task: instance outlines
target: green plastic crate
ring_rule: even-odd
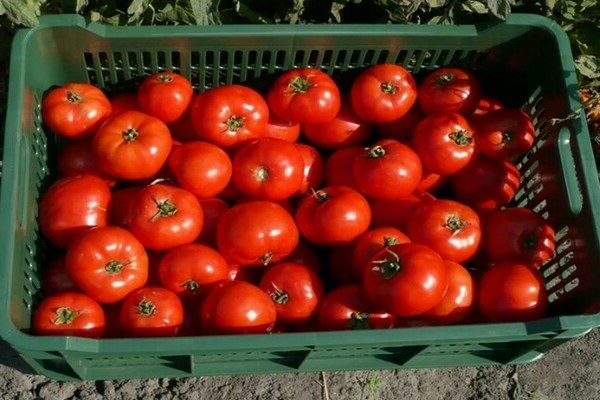
[[[9,99],[0,203],[0,334],[38,372],[59,380],[158,377],[338,370],[437,367],[520,363],[533,361],[551,349],[600,325],[600,187],[586,123],[582,117],[553,125],[548,120],[567,116],[579,107],[575,69],[567,37],[553,21],[534,15],[511,15],[506,21],[475,26],[353,25],[158,27],[107,27],[70,15],[42,18],[39,27],[17,33],[12,50]],[[191,79],[199,90],[224,83],[249,81],[266,83],[278,72],[302,65],[313,65],[337,76],[381,61],[402,64],[416,73],[451,64],[477,68],[486,89],[511,105],[520,107],[531,115],[537,127],[537,143],[519,164],[524,183],[514,203],[531,208],[551,221],[557,232],[557,255],[543,269],[551,305],[551,317],[535,322],[357,331],[236,336],[98,340],[70,337],[37,337],[29,334],[31,311],[38,298],[45,251],[36,225],[37,201],[42,187],[48,183],[57,148],[55,137],[47,137],[41,126],[40,99],[47,88],[70,81],[90,81],[104,87],[163,70],[174,70]]]

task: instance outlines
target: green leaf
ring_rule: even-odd
[[[448,2],[448,0],[426,0],[426,3],[432,8],[437,8],[444,7]]]
[[[557,3],[561,0],[545,0],[545,4],[548,9],[552,11],[556,7]]]
[[[28,1],[24,2],[19,0],[0,0],[0,3],[4,9],[10,21],[17,25],[22,25],[26,27],[34,27],[39,23],[38,16],[40,11],[41,1]]]
[[[443,16],[439,15],[440,16],[435,16],[428,20],[427,24],[439,24],[443,22]]]
[[[471,13],[482,14],[487,14],[489,11],[488,7],[482,1],[474,0],[468,0],[463,3],[462,4],[462,8],[466,11]]]
[[[0,3],[0,15],[4,15],[6,12],[6,10],[3,4],[2,3],[1,1]]]
[[[600,78],[600,58],[592,55],[579,55],[575,60],[575,65],[580,74],[586,77],[591,79],[595,79]]]
[[[487,0],[487,5],[491,13],[498,18],[503,19],[510,13],[511,9],[511,5],[514,5],[514,0]]]
[[[89,4],[89,0],[76,0],[75,7],[75,11],[78,13],[84,8],[88,6]]]
[[[253,23],[268,24],[272,24],[273,22],[271,19],[260,13],[250,8],[240,1],[234,0],[235,9],[240,16],[244,18]]]

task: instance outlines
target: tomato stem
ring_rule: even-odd
[[[395,94],[398,89],[399,88],[392,83],[390,82],[385,82],[380,85],[380,87],[381,91],[386,94],[388,95],[392,95]]]
[[[230,116],[226,122],[227,127],[228,131],[235,132],[244,127],[245,117]]]
[[[138,312],[139,314],[145,317],[148,317],[155,314],[156,310],[156,306],[151,302],[144,298],[137,304]]]
[[[68,101],[72,103],[77,103],[81,102],[82,98],[80,95],[72,91],[68,90],[67,90],[66,94],[67,98]]]
[[[451,234],[452,236],[456,234],[463,228],[467,225],[466,221],[462,220],[458,215],[450,215],[446,220],[444,226],[445,227],[449,228],[452,232]]]
[[[109,275],[114,275],[120,273],[123,268],[127,264],[124,264],[119,261],[115,260],[112,260],[105,264],[104,269]]]
[[[71,324],[81,312],[79,311],[71,311],[70,307],[61,307],[56,310],[56,319],[52,323],[56,325],[67,324]]]
[[[436,82],[438,86],[443,86],[448,84],[452,82],[455,78],[454,74],[450,73],[445,73],[437,78]]]
[[[382,146],[378,145],[377,145],[370,148],[366,148],[367,152],[366,157],[371,159],[375,159],[380,158],[386,155],[386,151],[385,150]]]
[[[321,204],[331,199],[331,196],[324,191],[322,190],[315,191],[314,189],[311,189],[312,193],[312,195],[318,203],[322,203]]]
[[[127,142],[131,142],[137,139],[139,135],[139,133],[133,128],[129,128],[129,129],[123,132],[122,135],[123,139]]]
[[[372,263],[377,265],[372,270],[382,273],[384,280],[391,280],[401,271],[402,267],[400,263],[400,259],[397,253],[386,247],[386,251],[391,254],[394,258],[393,260],[387,259],[372,261]]]
[[[255,174],[256,178],[261,182],[264,182],[268,180],[269,174],[268,170],[264,167],[260,167],[256,170]]]
[[[273,293],[270,294],[271,299],[276,303],[280,305],[284,305],[285,304],[289,301],[289,297],[288,293],[287,293],[275,285],[275,283],[272,283],[273,288],[275,289]]]
[[[178,210],[176,206],[168,200],[161,202],[155,198],[154,200],[157,207],[157,211],[150,220],[154,221],[159,218],[164,217],[168,217],[172,216],[176,214]]]
[[[267,266],[273,257],[275,255],[271,252],[268,252],[259,258],[259,261],[265,266]]]
[[[194,294],[195,294],[198,289],[199,289],[200,285],[197,281],[191,280],[187,280],[183,285],[185,289],[191,291],[193,295]]]
[[[507,144],[512,142],[514,138],[515,134],[511,131],[504,131],[502,134],[502,144]]]
[[[473,140],[472,136],[470,134],[467,130],[459,130],[449,134],[449,138],[454,141],[457,145],[463,147],[469,145]]]
[[[383,241],[384,243],[384,247],[388,247],[394,245],[399,244],[399,242],[397,238],[395,237],[384,237]]]
[[[307,78],[299,77],[301,76],[295,76],[288,84],[288,89],[291,89],[292,93],[293,94],[302,93],[306,93],[310,88],[314,86],[314,83],[310,82]]]
[[[353,312],[351,315],[350,328],[353,329],[370,329],[369,321],[368,321],[370,314],[365,312]]]
[[[164,83],[172,82],[173,80],[173,76],[169,74],[162,74],[158,76],[157,75],[156,80],[157,82]]]
[[[528,250],[534,250],[538,245],[539,239],[538,237],[533,235],[529,235],[524,238],[523,243],[524,248]]]

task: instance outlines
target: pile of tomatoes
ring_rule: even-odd
[[[39,230],[56,255],[45,268],[43,278],[44,299],[34,312],[32,326],[35,334],[115,337],[201,335],[384,328],[482,322],[529,321],[546,315],[546,296],[539,269],[554,253],[554,231],[547,221],[528,209],[508,207],[520,187],[520,174],[512,161],[533,147],[535,130],[526,113],[506,107],[482,92],[477,78],[471,71],[447,67],[430,72],[418,85],[410,72],[398,65],[381,64],[362,69],[344,94],[332,77],[314,67],[283,71],[262,94],[248,85],[227,84],[196,94],[187,78],[168,71],[147,77],[134,93],[122,93],[109,100],[103,91],[88,83],[69,83],[50,91],[43,101],[43,118],[47,131],[64,139],[56,170],[60,177],[42,193],[39,203]]]

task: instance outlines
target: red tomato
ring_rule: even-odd
[[[318,69],[310,68],[299,68],[285,72],[277,78],[269,90],[267,97],[270,110],[281,119],[295,123],[308,124],[322,124],[332,121],[339,112],[341,103],[339,89],[331,77]]]
[[[481,96],[479,83],[476,77],[471,73],[467,71],[455,68],[449,68],[441,68],[429,74],[420,85],[418,96],[419,103],[423,111],[427,114],[444,113],[451,112],[460,114],[466,116],[470,116],[475,110],[479,102]]]
[[[520,185],[520,174],[518,170],[511,162],[507,161],[490,159],[484,156],[480,156],[471,164],[450,178],[451,187],[454,194],[458,200],[470,206],[477,208],[492,209],[507,205],[514,197],[518,190]]]
[[[184,298],[196,298],[203,297],[213,287],[219,282],[229,279],[230,269],[225,259],[215,250],[205,245],[194,243],[180,246],[168,252],[162,259],[159,266],[159,275],[162,286],[168,289],[177,295]]]
[[[553,256],[555,248],[554,230],[545,219],[529,209],[521,208],[510,208],[503,210],[495,210],[488,214],[484,228],[483,234],[485,238],[484,245],[485,251],[490,260],[496,262],[513,262],[524,263],[538,268]]]
[[[268,138],[261,138],[246,145],[238,151],[233,160],[233,180],[237,189],[241,192],[253,198],[274,201],[286,199],[298,191],[303,183],[304,173],[304,158],[295,144],[280,139]]]
[[[310,242],[318,245],[327,246],[349,243],[368,229],[371,219],[371,213],[369,205],[365,198],[358,192],[348,187],[337,186],[324,188],[302,198],[297,207],[295,218],[300,233]]]
[[[39,202],[38,213],[39,224],[42,235],[51,243],[59,247],[68,247],[73,240],[82,233],[92,227],[107,225],[107,212],[111,197],[110,190],[104,181],[97,177],[89,175],[61,178],[50,186],[43,194]]]
[[[400,199],[392,201],[371,200],[372,223],[372,227],[382,227],[391,226],[403,231],[405,230],[410,214],[418,207],[421,202],[431,200],[435,200],[434,196],[427,192],[417,190],[409,195]]]
[[[183,144],[176,147],[172,150],[168,160],[168,165],[181,187],[200,198],[207,198],[216,196],[227,186],[232,174],[232,163],[227,153],[215,145],[210,143],[196,141]]]
[[[424,168],[433,173],[444,175],[451,175],[466,167],[476,156],[476,146],[473,129],[464,117],[455,113],[438,113],[427,117],[418,124],[413,139],[413,148],[419,156]]]
[[[410,72],[401,66],[393,64],[378,64],[370,67],[363,71],[355,80],[352,86],[350,95],[353,110],[363,120],[376,123],[386,123],[399,119],[409,111],[416,101],[417,97],[417,86]]]
[[[198,138],[215,144],[223,148],[230,148],[245,141],[263,136],[269,119],[269,109],[265,101],[259,93],[248,87],[237,85],[226,85],[207,90],[196,97],[192,105],[191,114],[191,120]]]
[[[110,99],[111,107],[112,109],[111,116],[118,114],[125,111],[139,111],[139,108],[137,100],[137,93],[133,92],[126,92],[118,95]]]
[[[300,188],[295,194],[304,194],[312,190],[317,190],[320,186],[322,182],[324,173],[324,162],[319,152],[313,147],[305,144],[297,143],[295,146],[302,156],[304,163],[304,167],[303,180]]]
[[[302,129],[308,141],[323,149],[329,150],[363,144],[369,139],[371,128],[369,124],[357,117],[349,105],[343,104],[337,116],[331,121],[321,124],[303,124]]]
[[[362,283],[362,276],[359,275],[357,270],[353,266],[354,262],[353,253],[356,241],[357,240],[345,245],[331,248],[328,255],[326,263],[327,271],[329,279],[337,286],[341,286],[351,284],[357,284]]]
[[[445,325],[457,323],[462,321],[471,313],[474,303],[474,285],[473,280],[468,270],[459,264],[449,261],[443,261],[447,269],[448,279],[448,288],[442,300],[437,305],[420,316],[420,317],[428,322],[440,325]]]
[[[127,296],[120,309],[120,322],[123,332],[126,336],[141,337],[162,337],[175,336],[179,331],[183,323],[183,315],[184,311],[182,302],[177,295],[164,288],[154,287],[144,287],[134,291]]]
[[[352,167],[354,160],[364,153],[364,148],[357,146],[352,146],[337,150],[328,157],[325,166],[325,182],[326,186],[346,186],[355,189],[357,188],[352,174]]]
[[[401,117],[388,123],[378,124],[376,127],[376,131],[382,138],[398,140],[407,140],[412,137],[416,127],[418,124],[425,116],[417,103],[415,103],[408,112]]]
[[[324,298],[319,309],[318,317],[319,321],[319,328],[326,331],[331,330],[372,329],[380,329],[393,328],[397,317],[383,311],[372,304],[363,288],[359,285],[348,285],[336,289],[328,293]]]
[[[91,175],[96,176],[104,180],[109,187],[113,187],[116,183],[114,179],[104,172],[97,164],[94,158],[91,141],[87,140],[79,140],[70,142],[66,145],[60,153],[58,159],[58,170],[60,175],[64,177],[68,176],[85,175]]]
[[[158,119],[136,111],[125,111],[111,118],[98,130],[93,139],[94,156],[99,166],[110,175],[120,179],[136,180],[149,178],[158,173],[167,159],[172,146],[172,139],[167,126]]]
[[[281,260],[290,255],[297,245],[299,238],[298,230],[291,215],[282,207],[275,203],[263,201],[254,201],[239,204],[226,211],[222,216],[217,226],[217,241],[218,249],[228,262],[245,266],[264,266]]]
[[[299,241],[298,245],[293,252],[282,261],[288,263],[294,263],[301,264],[305,265],[317,273],[321,271],[322,265],[321,259],[316,249],[311,246],[303,241]]]
[[[82,235],[69,247],[66,257],[66,265],[69,275],[75,284],[87,295],[99,303],[114,303],[120,301],[132,291],[146,284],[148,277],[148,256],[141,243],[130,233],[122,228],[114,227],[99,227],[88,231]]]
[[[380,227],[369,230],[358,237],[354,246],[352,254],[352,266],[355,270],[356,277],[362,277],[364,268],[368,266],[372,258],[382,250],[393,245],[404,243],[409,243],[410,239],[398,229],[390,227]]]
[[[276,319],[276,308],[274,303],[267,294],[254,285],[241,281],[232,281],[220,284],[210,291],[206,299],[203,303],[200,312],[204,329],[211,334],[233,334],[268,333],[273,329]]]
[[[474,117],[478,117],[483,115],[491,111],[492,111],[504,108],[503,104],[498,100],[494,98],[487,96],[483,95],[480,99],[474,113]]]
[[[361,193],[370,198],[389,201],[400,199],[411,194],[419,184],[422,174],[422,168],[419,156],[409,147],[397,141],[390,139],[383,139],[367,149],[353,162],[352,169],[353,178]]]
[[[476,137],[481,152],[491,158],[498,159],[510,159],[519,156],[523,154],[532,147],[535,140],[535,128],[530,118],[523,111],[516,109],[502,109],[491,111],[478,118],[476,122],[477,126]]]
[[[32,327],[35,334],[40,335],[65,336],[76,336],[94,338],[101,338],[105,329],[105,316],[102,307],[96,302],[90,298],[82,294],[74,292],[64,292],[45,298],[36,309],[33,314],[32,323]]]
[[[440,189],[446,184],[447,180],[447,176],[445,176],[433,173],[423,169],[421,180],[417,186],[417,190],[425,192],[434,192]]]
[[[195,241],[202,230],[203,222],[203,211],[199,202],[195,196],[183,189],[162,184],[156,184],[145,187],[137,194],[131,206],[129,220],[129,230],[143,243],[146,248],[157,251],[166,250]]]
[[[448,286],[447,271],[443,261],[439,255],[428,247],[419,244],[405,243],[388,247],[374,256],[370,263],[364,270],[363,280],[366,291],[372,302],[386,311],[398,317],[410,317],[422,314],[432,308],[442,300]]]
[[[478,306],[484,317],[491,322],[524,322],[543,318],[546,312],[547,302],[545,288],[541,274],[536,270],[520,263],[500,263],[487,270],[480,279],[479,284]]]
[[[274,266],[268,269],[260,282],[259,287],[270,296],[275,305],[277,314],[277,321],[286,324],[300,324],[306,322],[315,315],[324,292],[323,285],[315,272],[305,265],[294,263],[283,263]]]
[[[71,139],[81,138],[91,135],[101,125],[111,112],[111,105],[108,99],[100,89],[90,84],[84,83],[68,83],[60,87],[53,90],[43,99],[42,107],[43,119],[44,124],[54,133]]]
[[[265,130],[264,136],[284,140],[290,142],[296,142],[299,138],[301,129],[299,123],[290,122],[282,119],[275,115],[271,114]]]
[[[223,200],[216,198],[207,198],[205,199],[200,199],[199,201],[203,211],[204,220],[202,230],[197,240],[199,242],[215,247],[216,245],[216,233],[217,225],[222,214],[230,208],[229,204]]]
[[[63,292],[78,291],[77,287],[70,277],[67,270],[64,256],[60,256],[52,261],[43,272],[42,289],[46,296],[52,295]]]
[[[120,189],[113,192],[109,210],[109,224],[127,229],[129,222],[129,218],[131,214],[131,209],[133,201],[138,192],[142,190],[142,188],[136,187],[127,187],[129,188]]]
[[[421,203],[410,215],[407,225],[407,234],[413,242],[428,246],[439,254],[443,259],[459,263],[467,261],[475,255],[479,247],[482,236],[479,217],[475,211],[463,204],[450,200],[436,200]]]
[[[172,123],[182,117],[188,108],[193,96],[193,89],[191,83],[184,77],[178,74],[171,72],[162,72],[150,76],[145,79],[139,88],[137,98],[140,109],[144,112],[157,118],[166,123]]]

